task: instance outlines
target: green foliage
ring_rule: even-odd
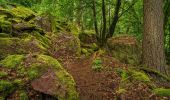
[[[162,96],[170,96],[170,89],[161,88],[157,88],[152,91],[157,95]]]
[[[102,62],[101,58],[97,58],[93,61],[92,65],[92,69],[95,71],[101,71],[103,69]]]

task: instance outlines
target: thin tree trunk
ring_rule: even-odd
[[[105,0],[102,0],[102,12],[103,20],[103,24],[102,37],[101,36],[102,41],[101,45],[103,46],[105,41],[106,35],[106,11],[105,4]]]
[[[109,28],[109,32],[107,36],[107,38],[109,38],[113,36],[116,26],[117,23],[119,18],[119,12],[121,4],[121,0],[117,0],[116,7],[115,8],[114,17],[110,27]]]
[[[94,26],[97,38],[98,41],[99,32],[98,29],[98,25],[96,15],[96,9],[95,2],[96,4],[95,0],[93,0],[92,4],[93,4],[92,8],[93,12],[93,16]]]
[[[166,74],[165,60],[164,47],[164,32],[163,28],[164,24],[163,4],[163,0],[144,0],[144,25],[143,42],[143,64],[149,67],[157,70],[165,74]]]

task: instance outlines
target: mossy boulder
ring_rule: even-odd
[[[44,47],[43,46],[35,37],[30,35],[31,36],[28,36],[24,38],[1,38],[0,36],[0,48],[1,46],[0,53],[0,57],[1,59],[10,54],[21,54],[36,53],[44,53],[46,52],[46,48]]]
[[[0,97],[6,98],[11,96],[11,95],[19,90],[25,90],[23,93],[19,92],[20,94],[20,98],[30,98],[31,95],[28,94],[29,92],[34,91],[33,94],[37,91],[38,91],[39,95],[44,94],[50,95],[51,96],[59,100],[78,100],[78,94],[76,89],[76,85],[73,78],[72,77],[60,64],[57,60],[49,56],[43,55],[38,55],[31,54],[27,55],[11,55],[5,58],[4,60],[0,61],[0,68],[2,71],[9,70],[5,73],[7,73],[7,77],[0,81]],[[6,81],[9,80],[10,78],[10,81]]]
[[[86,44],[95,43],[97,42],[96,35],[94,31],[90,30],[85,30],[85,31],[79,34],[80,41]]]
[[[79,38],[71,33],[67,33],[67,32],[65,33],[60,33],[52,34],[49,36],[51,39],[51,49],[49,50],[50,54],[54,56],[56,58],[64,57],[73,56],[79,55],[81,51],[80,45],[80,41]]]
[[[141,54],[141,49],[136,39],[134,38],[136,37],[123,35],[121,36],[119,36],[113,37],[109,39],[108,38],[107,44],[113,55],[113,57],[114,57],[120,60],[122,63],[135,65],[139,64],[141,59],[140,60]]]
[[[80,33],[79,36],[81,42],[81,46],[83,49],[81,50],[85,49],[87,52],[88,53],[84,53],[82,50],[82,53],[86,55],[88,54],[89,56],[92,52],[93,54],[95,50],[96,52],[99,48],[97,44],[97,41],[95,32],[91,30],[85,30],[85,31]]]

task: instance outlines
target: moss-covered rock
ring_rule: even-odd
[[[0,92],[2,92],[3,94],[0,93],[0,96],[5,98],[14,91],[19,88],[20,89],[25,90],[26,87],[24,86],[30,84],[32,87],[33,91],[38,91],[41,93],[50,95],[60,100],[78,100],[78,94],[76,89],[76,85],[73,78],[72,77],[60,64],[57,60],[49,56],[43,55],[38,55],[30,54],[25,56],[21,55],[11,55],[5,58],[4,60],[0,61],[0,66],[2,66],[1,69],[6,68],[10,70],[12,67],[14,75],[15,76],[8,76],[11,74],[8,73],[6,78],[4,80],[0,81]],[[21,93],[20,97],[25,98],[29,97],[30,96],[25,93],[23,94]],[[7,81],[8,79],[9,77],[11,81]]]
[[[80,54],[81,50],[80,46],[80,42],[79,38],[71,33],[60,33],[56,34],[51,34],[50,39],[51,37],[51,47],[50,47],[51,49],[49,51],[51,55],[52,55],[56,58],[64,57],[68,56],[72,56]]]
[[[80,41],[85,44],[96,43],[97,41],[95,32],[91,30],[85,30],[85,31],[79,34]]]
[[[27,8],[20,6],[18,6],[12,9],[11,10],[12,13],[14,17],[16,17],[21,18],[25,20],[29,20],[30,17],[35,17],[35,13],[31,10]]]
[[[46,48],[42,46],[42,45],[39,40],[38,40],[34,37],[30,35],[31,36],[28,36],[24,38],[20,39],[21,38],[0,38],[0,48],[1,46],[0,53],[0,57],[1,59],[8,55],[9,54],[21,54],[36,53],[44,53],[46,52]]]
[[[138,44],[136,39],[134,38],[136,37],[128,36],[118,36],[116,37],[115,37],[108,39],[107,43],[114,57],[118,59],[123,63],[135,65],[139,64],[141,59],[140,60],[141,54],[141,50],[139,45]]]

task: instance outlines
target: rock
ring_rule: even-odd
[[[123,63],[135,65],[140,63],[141,57],[140,59],[141,55],[141,48],[139,46],[137,41],[135,37],[130,36],[126,36],[122,35],[122,36],[113,37],[109,39],[108,38],[107,44],[112,53],[114,57],[118,59]]]
[[[0,81],[0,92],[3,92],[3,94],[0,93],[0,97],[4,97],[5,99],[10,93],[12,98],[13,96],[13,95],[17,94],[18,89],[25,90],[24,94],[22,96],[23,98],[27,97],[29,98],[34,95],[37,96],[37,95],[46,94],[51,96],[59,100],[78,100],[79,97],[76,89],[76,85],[73,78],[72,77],[60,64],[57,60],[49,56],[43,55],[38,55],[30,54],[25,56],[23,55],[11,55],[4,59],[5,60],[0,61],[0,70],[4,71],[7,70],[7,77]],[[6,81],[9,80],[9,77],[11,81]],[[38,94],[35,93],[39,92],[38,93]],[[31,93],[33,94],[28,94]]]
[[[82,52],[83,54],[88,55],[86,54],[88,53],[89,56],[92,52],[93,54],[95,50],[96,52],[99,48],[97,44],[96,45],[97,42],[96,35],[94,31],[92,31],[88,30],[88,32],[86,29],[85,31],[79,34],[79,37],[81,42],[81,46],[82,48],[87,50],[87,52],[87,53],[86,53]]]
[[[87,30],[79,34],[80,41],[85,44],[96,43],[97,41],[95,32],[93,31],[88,30],[87,32]]]
[[[45,16],[40,16],[42,17],[39,16],[35,18],[34,23],[37,23],[35,24],[46,32],[52,32],[52,23],[49,17]]]
[[[66,57],[74,55],[76,55],[80,54],[81,50],[80,46],[80,42],[79,38],[74,35],[71,33],[60,33],[56,34],[53,34],[49,37],[51,37],[51,42],[52,40],[51,45],[52,43],[51,47],[50,51],[49,51],[51,55],[53,55],[55,58]]]
[[[0,57],[1,59],[10,54],[21,54],[36,53],[44,53],[46,52],[46,48],[42,46],[42,44],[34,37],[30,35],[31,36],[28,36],[24,38],[20,39],[21,38],[1,38],[0,36],[0,48],[1,46],[0,53]]]
[[[58,84],[60,83],[56,81],[57,79],[56,75],[54,71],[51,70],[53,69],[49,69],[46,73],[39,78],[34,80],[31,82],[31,86],[32,86],[34,90],[40,91],[46,94],[52,95],[56,95],[57,90],[59,92],[57,89],[61,89],[64,88],[60,86],[62,85]],[[63,90],[64,92],[66,91],[64,90]],[[65,96],[65,93],[64,94]]]

